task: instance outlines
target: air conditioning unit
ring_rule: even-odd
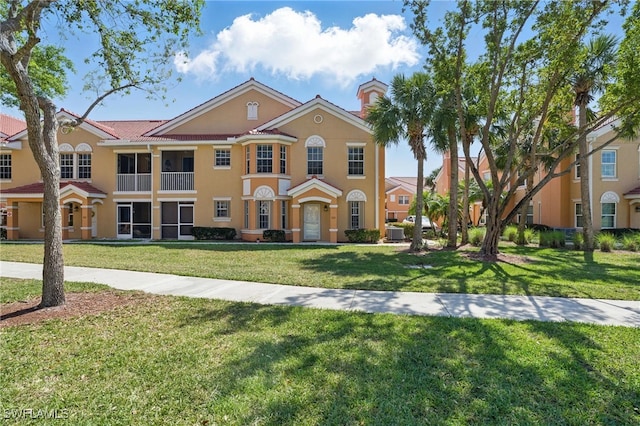
[[[403,241],[404,239],[404,228],[398,227],[388,227],[386,231],[386,239],[389,241]]]

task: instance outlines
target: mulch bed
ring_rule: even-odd
[[[98,292],[66,293],[66,304],[58,307],[45,308],[39,309],[40,297],[29,300],[14,302],[0,305],[0,328],[26,324],[32,324],[51,319],[62,319],[80,317],[90,315],[96,315],[123,306],[139,303],[145,299],[146,295],[139,293],[120,293],[111,291]]]

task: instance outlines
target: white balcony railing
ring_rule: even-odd
[[[161,172],[161,190],[170,191],[186,191],[194,189],[194,172]]]
[[[151,191],[151,174],[117,174],[117,191],[132,192],[147,192]]]

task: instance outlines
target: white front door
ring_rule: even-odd
[[[320,204],[304,204],[304,227],[303,240],[320,240],[321,236],[320,217]]]

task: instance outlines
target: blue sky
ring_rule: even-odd
[[[421,69],[424,62],[423,48],[413,36],[409,27],[413,15],[402,13],[402,0],[375,1],[207,1],[203,12],[201,26],[204,35],[191,39],[187,63],[179,58],[174,63],[174,75],[183,77],[181,83],[168,82],[167,102],[146,99],[145,93],[135,92],[125,97],[110,97],[89,116],[96,120],[129,119],[165,119],[174,117],[253,77],[257,80],[302,102],[308,101],[318,95],[348,110],[359,110],[359,102],[356,95],[358,85],[374,77],[388,84],[396,73],[410,74]],[[387,176],[416,176],[416,163],[405,144],[387,149]],[[71,83],[80,81],[88,69],[83,68],[82,60],[91,53],[89,40],[70,37],[65,42],[68,55],[76,65],[77,76],[70,77]],[[57,100],[57,106],[82,114],[90,104],[94,94],[81,91],[81,84],[73,86],[65,99]],[[439,166],[442,159],[431,153],[425,168],[429,171]],[[451,5],[447,2],[436,2],[438,6]],[[18,117],[20,112],[6,111]]]
[[[425,50],[411,33],[412,14],[402,12],[402,0],[352,1],[206,1],[201,20],[202,35],[191,39],[187,59],[178,56],[173,62],[174,78],[167,82],[167,101],[146,99],[146,93],[134,92],[126,97],[112,96],[92,112],[90,118],[97,120],[136,119],[170,119],[208,100],[253,77],[257,80],[302,102],[306,102],[319,94],[325,99],[348,110],[359,110],[359,102],[356,95],[358,85],[374,77],[388,84],[397,73],[411,74],[422,69],[425,58]],[[82,76],[92,68],[84,68],[83,61],[92,51],[91,34],[80,37],[69,36],[63,41],[67,54],[76,65],[77,76],[69,76],[72,87],[66,98],[57,100],[57,106],[82,114],[95,98],[93,93],[82,92]],[[386,176],[416,176],[416,164],[405,143],[387,150]],[[454,2],[433,0],[430,10],[429,23],[439,23],[446,9],[455,6]],[[425,174],[441,165],[441,156],[429,151]],[[49,29],[47,43],[58,38],[56,29]],[[480,34],[476,38],[472,32],[469,47],[482,41]],[[5,110],[8,114],[20,117],[20,111]],[[609,26],[619,31],[619,21]],[[183,80],[179,83],[175,80],[178,75]]]

